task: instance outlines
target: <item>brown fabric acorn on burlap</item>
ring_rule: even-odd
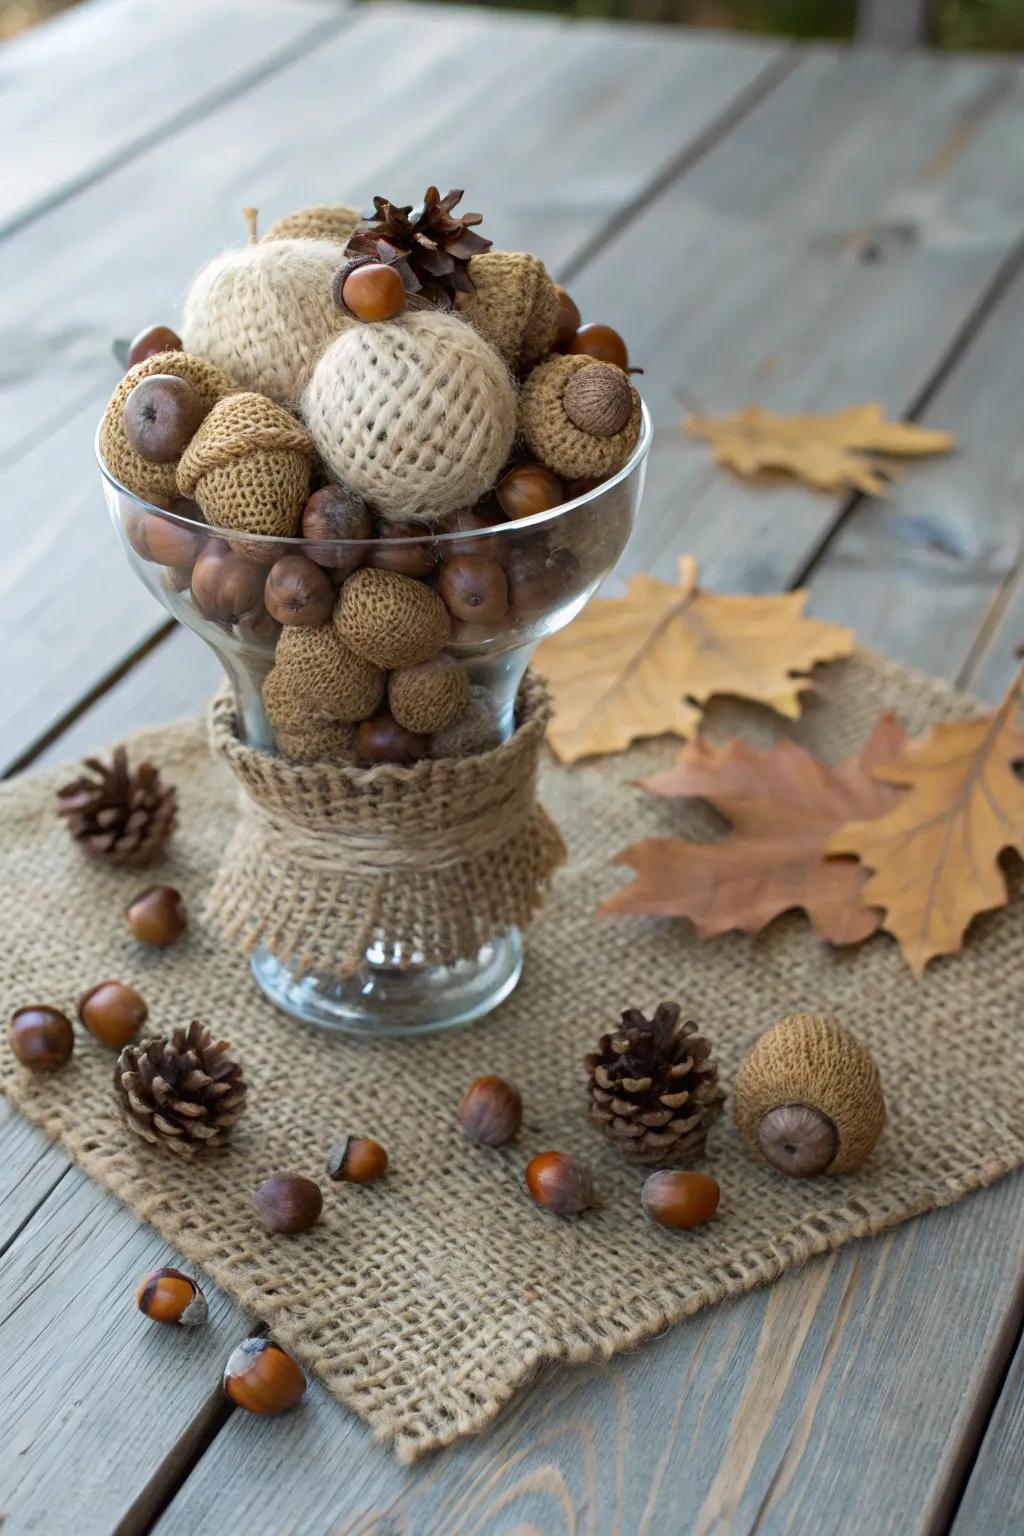
[[[385,694],[386,672],[345,644],[331,623],[319,626],[283,626],[277,641],[274,666],[264,682],[262,692],[265,711],[275,730],[308,731],[318,723],[350,724],[365,719],[375,711]]]
[[[151,863],[164,850],[176,820],[176,789],[163,783],[158,769],[148,761],[131,768],[124,746],[115,748],[110,766],[95,758],[86,759],[81,774],[57,791],[58,810],[73,837],[87,854],[115,865],[141,867]]]
[[[624,373],[613,364],[578,355],[556,354],[533,369],[520,393],[518,416],[520,434],[533,455],[557,474],[567,479],[610,476],[624,465],[638,442],[641,423],[640,397]]]
[[[362,216],[358,210],[344,205],[315,205],[295,211],[283,217],[271,226],[261,237],[261,243],[285,239],[327,240],[344,245],[362,221]]]
[[[234,388],[232,381],[223,370],[201,357],[182,351],[170,351],[153,355],[130,368],[116,387],[107,406],[100,429],[99,444],[103,460],[113,477],[142,499],[175,495],[177,460],[156,464],[144,458],[129,445],[124,418],[125,403],[137,383],[151,376],[169,374],[187,380],[208,408]]]
[[[332,617],[335,629],[343,644],[373,664],[390,670],[412,666],[430,660],[448,640],[451,628],[450,614],[441,597],[424,583],[396,572],[363,567],[347,579],[341,588]]]
[[[238,391],[219,401],[211,410],[183,454],[176,473],[179,492],[197,501],[211,526],[264,535],[294,536],[298,531],[303,507],[308,497],[314,448],[307,432],[288,412],[263,395]]]
[[[114,1072],[114,1086],[126,1126],[140,1139],[183,1156],[193,1156],[215,1147],[227,1138],[244,1111],[247,1091],[240,1065],[229,1057],[230,1044],[214,1041],[210,1032],[200,1021],[193,1021],[187,1029],[178,1028],[168,1037],[156,1037],[123,1048]]]
[[[550,354],[556,339],[559,300],[557,288],[541,261],[530,253],[492,251],[471,258],[468,271],[474,285],[474,292],[458,296],[456,305],[459,314],[476,328],[514,368],[528,367]]]
[[[693,1021],[680,1022],[681,1009],[674,1003],[661,1003],[650,1020],[638,1009],[624,1010],[619,1027],[601,1037],[597,1050],[583,1059],[589,1075],[592,1118],[623,1153],[641,1163],[662,1166],[687,1166],[704,1155],[708,1131],[722,1113],[724,1095],[718,1084],[718,1072],[708,1041],[697,1033],[698,1027]]]

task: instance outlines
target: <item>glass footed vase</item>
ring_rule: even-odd
[[[215,529],[190,516],[138,498],[113,478],[97,448],[107,505],[134,573],[175,618],[201,636],[219,656],[232,690],[239,733],[247,747],[279,755],[275,732],[263,706],[262,686],[272,667],[281,626],[266,609],[262,596],[269,568],[284,555],[304,554],[340,583],[356,568],[370,565],[395,570],[440,587],[445,567],[462,555],[487,557],[503,571],[509,600],[505,613],[483,624],[454,616],[446,652],[464,667],[472,687],[488,700],[498,740],[514,732],[516,697],[531,655],[540,640],[570,623],[618,561],[628,541],[641,497],[652,426],[645,408],[639,443],[623,470],[556,509],[521,519],[440,532],[424,528],[423,535],[357,540],[280,539]],[[371,1039],[425,1033],[476,1020],[493,1009],[515,989],[523,964],[523,940],[518,928],[511,927],[483,934],[477,954],[448,965],[432,963],[401,935],[378,933],[367,947],[357,971],[343,977],[317,970],[301,974],[264,947],[251,954],[250,965],[257,984],[278,1008],[310,1024]]]

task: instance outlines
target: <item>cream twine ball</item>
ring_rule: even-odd
[[[468,324],[453,314],[425,308],[408,310],[390,322],[352,325],[332,342],[315,367],[302,401],[303,418],[332,477],[365,498],[386,520],[435,519],[475,502],[492,486],[511,449],[516,427],[516,394],[510,372],[493,347]]]

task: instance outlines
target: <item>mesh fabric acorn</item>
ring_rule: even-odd
[[[228,1056],[228,1042],[215,1042],[209,1030],[199,1021],[193,1021],[187,1029],[178,1028],[168,1037],[157,1037],[124,1048],[119,1057],[113,1078],[126,1126],[143,1140],[189,1157],[208,1150],[228,1137],[245,1108],[246,1090],[241,1067]]]
[[[118,865],[141,867],[151,862],[162,852],[176,821],[176,788],[163,784],[158,768],[145,761],[132,770],[124,747],[115,748],[110,766],[95,758],[85,760],[82,773],[58,791],[58,812],[65,820],[71,834],[88,855]]]
[[[688,1164],[703,1155],[709,1129],[722,1113],[724,1094],[718,1084],[718,1072],[708,1041],[697,1033],[698,1026],[692,1021],[680,1022],[680,1007],[673,1003],[661,1003],[650,1021],[639,1009],[624,1010],[618,1030],[601,1038],[597,1051],[583,1059],[590,1075],[591,1116],[623,1153],[645,1164],[663,1166]]]

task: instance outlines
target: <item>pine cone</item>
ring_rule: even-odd
[[[116,865],[144,866],[160,854],[172,831],[176,817],[176,790],[163,784],[157,767],[145,761],[132,771],[124,747],[115,750],[110,767],[93,757],[84,761],[82,775],[58,790],[58,813],[65,818],[70,832],[88,854]]]
[[[381,197],[374,197],[375,215],[363,222],[350,238],[344,252],[351,258],[367,257],[396,267],[408,292],[417,294],[442,310],[452,310],[456,293],[474,293],[475,285],[467,270],[470,258],[490,249],[492,242],[478,235],[472,227],[483,220],[479,213],[451,214],[464,192],[454,189],[441,199],[437,187],[428,187],[422,204],[414,210],[412,205],[400,207]]]
[[[680,1007],[673,1003],[661,1003],[650,1021],[637,1008],[624,1011],[619,1029],[602,1037],[597,1051],[584,1058],[590,1077],[591,1115],[622,1152],[640,1162],[662,1166],[687,1165],[703,1155],[708,1131],[722,1113],[724,1095],[717,1081],[717,1070],[708,1041],[696,1033],[698,1026],[690,1021],[680,1023]]]
[[[245,1108],[246,1090],[241,1067],[228,1056],[228,1042],[214,1043],[208,1028],[194,1020],[187,1030],[178,1027],[170,1037],[157,1037],[126,1047],[119,1056],[113,1080],[127,1127],[144,1140],[181,1155],[192,1156],[226,1140]]]

